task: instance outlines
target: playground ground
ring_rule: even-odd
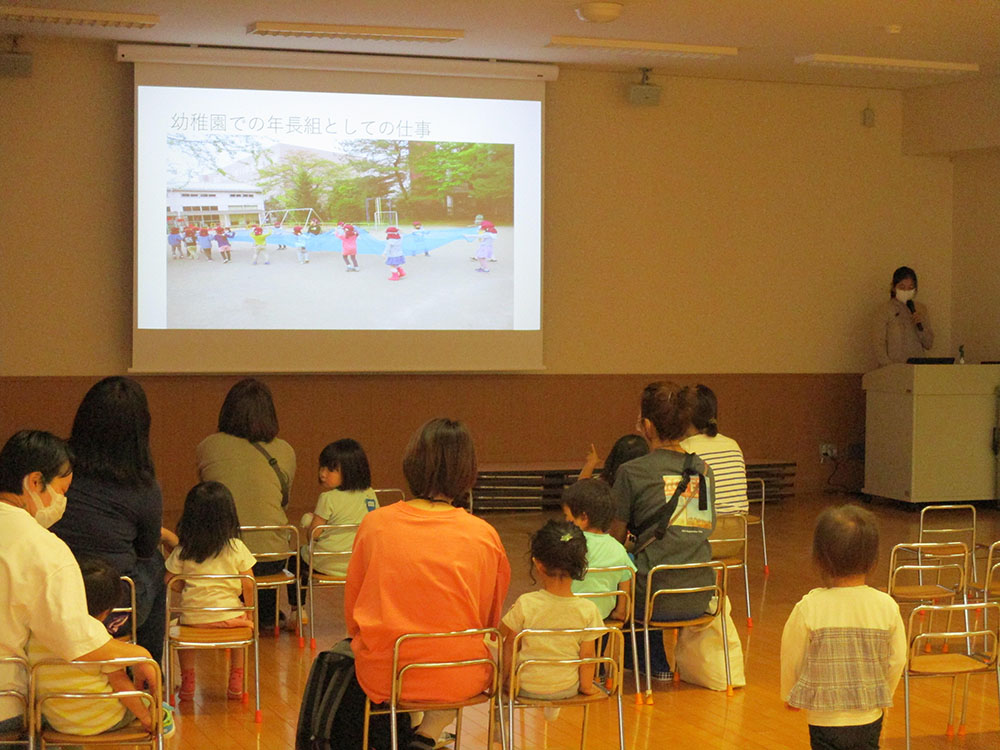
[[[493,245],[496,262],[488,263],[489,273],[475,272],[479,264],[469,259],[476,254],[477,243],[458,240],[430,251],[430,256],[408,256],[403,267],[407,277],[398,282],[388,281],[391,270],[378,255],[357,255],[360,272],[347,272],[340,252],[310,252],[308,264],[299,264],[295,248],[269,245],[270,265],[252,265],[254,252],[250,243],[233,243],[231,263],[225,265],[215,247],[211,264],[201,255],[196,259],[173,260],[165,243],[168,329],[257,329],[501,330],[513,328],[513,243],[510,228],[501,227]]]

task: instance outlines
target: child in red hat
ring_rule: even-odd
[[[359,271],[357,259],[357,241],[358,233],[355,227],[348,223],[338,222],[338,226],[335,232],[336,236],[340,238],[342,243],[342,255],[347,271]]]
[[[497,233],[496,226],[491,222],[485,220],[481,222],[478,237],[479,244],[476,257],[479,263],[479,268],[475,269],[478,272],[489,273],[487,262],[493,260],[493,253],[494,237]]]
[[[394,226],[391,226],[386,229],[386,246],[383,253],[386,257],[386,264],[393,268],[393,273],[388,279],[392,281],[397,281],[402,279],[406,275],[402,268],[405,261],[402,248],[402,240],[398,228]]]

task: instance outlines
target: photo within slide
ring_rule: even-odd
[[[539,122],[524,150],[530,158],[518,181],[520,145],[509,125],[534,120],[536,102],[293,92],[268,92],[140,87],[138,295],[139,327],[177,329],[512,330],[537,317],[540,262],[540,177]],[[506,112],[512,123],[497,129],[496,111]]]

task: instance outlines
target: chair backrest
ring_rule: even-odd
[[[132,644],[137,642],[137,621],[136,586],[134,580],[127,576],[121,576],[121,580],[128,593],[128,605],[116,607],[111,610],[111,614],[128,614],[128,620],[130,628],[130,636],[129,640]]]
[[[990,545],[988,550],[986,568],[986,573],[984,585],[984,601],[988,601],[994,588],[1000,586],[1000,539]]]
[[[650,614],[655,611],[655,599],[675,595],[702,593],[710,592],[715,602],[715,608],[705,614],[714,617],[723,613],[728,581],[728,570],[723,562],[719,560],[712,560],[707,562],[679,564],[663,564],[655,566],[648,571],[647,576],[644,613],[649,620]],[[654,589],[653,580],[655,575],[662,572],[677,571],[695,571],[700,569],[711,570],[714,574],[713,583],[709,585]]]
[[[137,742],[130,739],[127,745],[148,744],[152,747],[156,747],[162,734],[163,702],[162,687],[163,681],[158,663],[149,657],[129,657],[94,661],[78,661],[68,662],[52,659],[42,660],[33,665],[30,673],[28,706],[30,715],[30,731],[35,736],[40,735],[43,729],[42,722],[46,704],[52,701],[75,701],[116,700],[127,697],[138,697],[149,706],[152,725],[148,740]],[[149,668],[156,674],[152,684],[143,689],[137,688],[133,690],[105,692],[90,694],[54,692],[48,692],[44,695],[39,695],[37,689],[39,672],[47,669],[72,667],[77,668],[102,668],[111,666],[123,669],[141,664]]]
[[[405,500],[405,494],[403,490],[396,488],[387,488],[383,489],[375,489],[376,501],[380,507],[391,504],[395,502]]]
[[[593,600],[614,599],[614,604],[612,612],[616,609],[619,600],[623,599],[625,603],[625,609],[626,615],[624,619],[625,624],[634,621],[634,596],[636,589],[636,571],[629,566],[623,565],[619,566],[591,567],[586,569],[586,575],[606,573],[628,573],[630,586],[626,592],[618,588],[611,590],[596,592],[576,592],[574,596]]]
[[[974,550],[976,543],[976,508],[970,504],[945,504],[941,505],[929,505],[923,508],[920,513],[919,542],[934,542],[938,543],[954,541],[964,542],[969,550]]]
[[[712,549],[713,558],[743,558],[745,563],[748,540],[748,520],[746,514],[731,514],[727,515],[716,515],[716,528],[708,539]]]
[[[310,531],[309,546],[309,559],[312,570],[316,571],[316,560],[325,558],[349,561],[353,549],[336,552],[326,551],[316,547],[322,537],[327,531],[345,530],[353,530],[355,534],[361,524],[323,524],[315,527]]]
[[[894,546],[890,554],[888,592],[891,597],[896,589],[907,584],[908,577],[913,574],[922,582],[926,574],[935,573],[935,584],[943,588],[951,589],[957,594],[965,590],[967,580],[968,562],[968,549],[963,542],[920,542],[916,543],[901,543]],[[920,556],[926,550],[934,550],[933,556]],[[915,552],[918,556],[915,563],[911,557]]]
[[[30,727],[30,714],[28,709],[29,701],[28,691],[30,670],[26,659],[19,656],[0,657],[0,666],[12,668],[23,673],[25,688],[24,692],[12,689],[0,690],[0,697],[13,699],[21,704],[25,730],[23,737],[6,737],[0,734],[0,747],[28,746],[28,727]]]
[[[982,663],[984,669],[996,668],[998,661],[998,643],[1000,639],[1000,602],[939,605],[919,605],[910,614],[908,625],[908,665],[912,658],[926,656],[928,646],[938,645],[941,651],[950,655],[964,655]],[[927,629],[927,623],[935,622],[934,615],[948,614],[946,630]],[[961,625],[956,629],[951,629],[951,623],[956,621]]]
[[[258,632],[257,604],[258,594],[256,581],[252,575],[234,574],[188,574],[174,576],[168,585],[166,608],[166,622],[168,634],[171,621],[175,615],[179,615],[195,613],[211,613],[219,615],[218,620],[225,620],[248,614],[253,624],[254,634]],[[227,580],[238,581],[242,587],[243,583],[249,583],[253,589],[253,602],[242,602],[238,605],[228,606],[199,607],[185,606],[180,603],[181,598],[170,596],[180,592],[173,587],[178,583],[185,583],[195,581],[213,581],[220,582]]]
[[[405,675],[415,670],[470,667],[480,665],[490,668],[491,674],[489,684],[483,695],[491,697],[498,694],[502,670],[501,665],[502,651],[500,633],[496,628],[482,628],[448,632],[403,634],[396,639],[393,650],[392,671],[393,676],[390,697],[390,705],[399,705]],[[426,662],[414,662],[402,663],[401,652],[405,644],[418,641],[456,639],[457,638],[474,638],[483,643],[487,638],[496,645],[496,649],[484,648],[484,656],[470,659],[444,659]]]
[[[586,664],[607,665],[608,697],[621,696],[624,646],[624,635],[621,630],[608,626],[596,628],[556,629],[526,629],[519,632],[514,636],[512,651],[513,664],[509,670],[510,674],[508,693],[510,701],[514,702],[519,692],[523,671],[528,668],[535,670],[546,667],[577,668]],[[595,649],[595,657],[557,658],[546,658],[534,657],[523,660],[520,656],[526,639],[541,638],[551,638],[572,639],[574,644],[603,638],[606,634],[613,642],[601,655],[601,649]]]
[[[289,524],[281,525],[240,525],[241,535],[245,536],[263,532],[278,532],[284,535],[286,542],[286,549],[281,551],[258,553],[253,553],[255,558],[258,562],[266,561],[285,560],[298,553],[300,545],[299,527]]]

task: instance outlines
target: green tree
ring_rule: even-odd
[[[341,145],[350,158],[350,164],[359,177],[370,178],[368,185],[376,191],[365,197],[390,197],[405,202],[409,196],[409,142],[402,140],[376,140],[360,139],[344,141]]]
[[[279,162],[260,167],[258,183],[265,191],[273,195],[270,208],[312,208],[319,210],[328,203],[339,182],[346,178],[349,170],[346,166],[322,158],[301,154],[292,154]]]
[[[437,142],[432,149],[421,148],[413,158],[411,195],[414,200],[451,198],[456,207],[466,207],[502,219],[512,218],[513,209],[513,146],[508,144],[496,144]]]

